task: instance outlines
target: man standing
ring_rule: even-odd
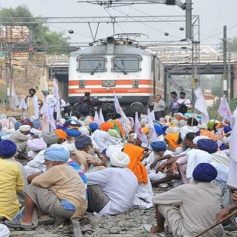
[[[149,105],[153,106],[153,109],[155,114],[155,118],[158,122],[160,118],[165,116],[165,109],[166,105],[164,101],[162,100],[161,99],[161,95],[156,95],[154,98],[153,102]]]
[[[180,93],[180,97],[177,102],[179,106],[178,112],[183,113],[181,114],[185,114],[187,112],[188,108],[191,108],[192,107],[191,102],[187,97],[186,99],[186,93],[182,91]]]
[[[177,113],[179,109],[178,99],[177,97],[177,93],[174,91],[173,91],[170,93],[171,97],[171,102],[169,106],[169,109],[173,117],[174,113]]]
[[[27,116],[30,118],[34,116],[36,120],[37,119],[39,118],[39,110],[38,99],[36,95],[34,94],[36,94],[36,90],[32,88],[29,91],[29,95],[27,95],[25,99],[27,107]]]

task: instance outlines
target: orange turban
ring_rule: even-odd
[[[65,140],[67,137],[67,133],[61,129],[57,129],[55,130],[54,131],[54,132],[59,139],[61,139]]]
[[[136,145],[127,143],[124,146],[123,152],[129,155],[130,159],[130,163],[129,163],[128,167],[136,176],[138,180],[138,183],[142,183],[146,184],[148,181],[148,176],[146,168],[141,162],[143,158],[144,149]]]
[[[176,148],[180,146],[181,145],[177,143],[179,138],[179,134],[177,133],[170,133],[166,135],[165,134],[165,139],[167,142],[170,150],[174,151]]]
[[[105,122],[100,125],[100,129],[107,132],[109,129],[113,129],[114,127],[114,126],[113,122],[108,122],[110,121],[106,122]]]
[[[149,127],[145,127],[141,128],[142,133],[146,135],[149,133]]]

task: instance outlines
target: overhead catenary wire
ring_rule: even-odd
[[[144,22],[139,22],[140,24],[145,25],[145,26],[158,32],[164,34],[165,32]],[[118,8],[113,8],[113,10],[118,12],[124,16],[128,16],[128,17],[132,18],[134,17],[122,11],[117,9]],[[179,39],[180,41],[180,38],[170,34],[169,36],[175,39]]]

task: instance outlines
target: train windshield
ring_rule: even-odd
[[[97,72],[104,72],[105,70],[105,58],[103,57],[98,57],[100,56],[95,57],[91,56],[90,57],[86,56],[81,56],[79,57],[78,58],[78,69],[80,72],[91,73],[92,75]]]
[[[113,62],[113,71],[120,72],[124,72],[122,73],[127,74],[127,72],[136,72],[141,70],[140,65],[141,60],[141,56],[137,55],[133,55],[129,56],[125,55],[127,56],[118,56],[114,57]]]

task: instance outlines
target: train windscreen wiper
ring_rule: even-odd
[[[116,64],[114,64],[114,68],[115,67],[121,71],[126,75],[127,75],[127,72]]]
[[[94,71],[91,71],[91,75],[92,75],[98,70],[101,65],[100,61],[97,66],[92,70]]]

